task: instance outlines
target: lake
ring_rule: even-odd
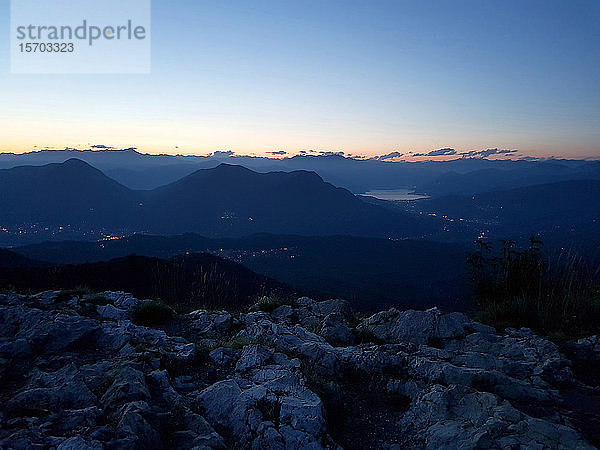
[[[415,194],[413,189],[392,189],[390,190],[374,190],[368,191],[361,195],[374,197],[381,200],[396,201],[408,201],[429,198],[428,195],[419,194]]]

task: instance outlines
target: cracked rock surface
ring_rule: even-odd
[[[268,312],[197,311],[177,316],[161,327],[137,326],[132,320],[132,311],[141,301],[124,292],[106,292],[91,299],[66,297],[59,292],[47,292],[32,296],[0,293],[0,448],[117,449],[208,448],[299,449],[342,448],[408,448],[589,449],[600,443],[599,339],[593,336],[559,347],[526,329],[498,332],[457,312],[388,310],[358,321],[343,300],[314,301],[306,297]]]

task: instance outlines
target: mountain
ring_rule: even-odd
[[[419,200],[416,204],[424,211],[438,211],[449,215],[474,218],[492,219],[504,224],[513,226],[531,223],[536,225],[560,222],[578,221],[596,218],[600,218],[600,180],[573,180],[563,182],[543,184],[500,191],[485,192],[469,196],[449,196],[432,199]]]
[[[551,239],[554,244],[562,246],[574,245],[589,251],[600,245],[600,180],[574,180],[555,183],[550,183],[507,190],[488,192],[467,196],[456,195],[416,201],[413,206],[424,215],[432,213],[454,220],[447,226],[453,229],[467,223],[471,224],[473,230],[477,229],[500,238],[518,235],[541,234],[546,239]],[[461,218],[466,222],[458,222]]]
[[[140,153],[134,149],[115,150],[109,149],[80,150],[74,149],[35,151],[23,154],[0,153],[0,168],[10,168],[23,165],[41,165],[64,162],[72,158],[80,159],[99,169],[112,178],[132,189],[151,189],[171,183],[200,169],[214,168],[223,163],[243,166],[261,173],[277,171],[291,172],[297,170],[314,171],[327,182],[348,189],[354,193],[362,193],[372,190],[416,187],[420,191],[433,195],[464,194],[576,179],[600,179],[600,161],[550,159],[546,160],[493,160],[477,157],[464,157],[449,161],[435,161],[431,160],[412,162],[375,159],[359,159],[338,154],[308,154],[277,158],[235,155],[230,152],[219,152],[206,156],[176,155],[152,155]]]
[[[421,232],[421,224],[409,215],[400,215],[365,203],[348,191],[324,182],[316,173],[306,171],[258,173],[240,166],[222,164],[216,168],[200,170],[176,182],[152,191],[144,206],[150,217],[156,218],[152,230],[161,234],[202,231],[209,235],[236,235],[260,232],[311,235],[346,234],[377,236],[403,236]]]
[[[594,179],[600,179],[600,166],[594,162],[587,163],[574,167],[562,163],[558,161],[542,161],[508,168],[497,168],[491,167],[472,171],[465,173],[449,172],[444,174],[432,181],[419,184],[419,190],[426,192],[431,196],[458,195],[470,195],[479,193],[517,188],[563,181]]]
[[[78,159],[103,170],[109,168],[119,168],[142,169],[150,167],[162,166],[176,163],[181,159],[176,156],[166,155],[145,155],[138,152],[133,148],[120,150],[111,149],[109,150],[83,150],[66,148],[59,150],[46,150],[34,151],[21,154],[9,153],[0,153],[0,167],[5,168],[10,168],[25,165],[35,165],[37,166],[55,163],[62,163],[70,159]]]
[[[0,170],[0,205],[2,225],[18,226],[30,224],[66,226],[74,224],[91,227],[114,226],[124,222],[130,221],[136,205],[136,196],[132,191],[109,178],[100,171],[80,160],[71,159],[63,163],[40,166],[25,166]]]
[[[54,163],[60,164],[71,159],[77,159],[85,162],[103,171],[105,174],[131,189],[152,189],[175,181],[201,168],[215,168],[222,160],[209,157],[202,157],[175,155],[153,155],[143,154],[132,148],[119,150],[115,149],[94,149],[87,150],[71,149],[34,151],[21,154],[7,153],[0,153],[0,168],[11,168],[26,165],[40,166]]]
[[[24,238],[38,241],[59,236],[65,228],[76,238],[95,239],[107,234],[130,234],[137,232],[168,234],[195,232],[210,236],[238,236],[257,232],[290,233],[308,235],[347,234],[401,237],[426,233],[427,228],[422,221],[408,214],[393,211],[367,204],[349,192],[325,182],[315,173],[303,171],[266,173],[258,173],[242,167],[223,164],[213,169],[202,169],[174,183],[148,191],[134,191],[118,183],[83,161],[72,159],[60,164],[52,164],[40,167],[26,166],[0,171],[0,208],[3,212],[0,225],[12,231],[11,236],[3,236],[5,240]]]

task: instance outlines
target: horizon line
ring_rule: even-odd
[[[23,151],[0,151],[0,156],[5,155],[19,156],[47,152],[92,152],[97,153],[124,152],[128,151],[137,153],[142,156],[157,157],[190,158],[218,158],[222,159],[233,158],[248,158],[265,159],[278,161],[300,157],[339,157],[347,160],[364,161],[376,161],[390,163],[404,163],[433,161],[437,162],[449,162],[470,159],[496,161],[600,161],[600,157],[565,157],[553,155],[544,157],[521,154],[518,150],[510,150],[494,148],[458,152],[452,148],[445,148],[424,153],[419,153],[410,151],[405,153],[395,152],[372,156],[347,153],[342,151],[306,150],[294,152],[288,152],[284,150],[268,151],[263,154],[251,153],[239,153],[229,150],[217,150],[206,153],[151,153],[145,152],[137,147],[131,147],[121,148],[103,145],[91,145],[85,148],[72,147],[56,148],[48,147]]]

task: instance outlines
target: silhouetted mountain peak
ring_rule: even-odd
[[[253,176],[257,178],[279,177],[291,181],[295,181],[299,180],[323,183],[323,178],[314,171],[306,170],[282,171],[259,172],[249,169],[243,166],[224,163],[222,163],[214,169],[205,169],[206,172],[214,172],[219,174],[232,176],[239,175],[244,175]]]
[[[243,166],[225,163],[221,163],[216,167],[212,169],[206,169],[198,171],[200,172],[213,172],[221,174],[233,175],[238,174],[250,174],[255,172]]]
[[[64,185],[75,184],[73,185],[81,184],[80,188],[89,188],[93,185],[99,189],[106,188],[117,189],[125,192],[130,190],[103,173],[103,172],[82,160],[77,158],[71,158],[62,163],[54,163],[39,167],[28,166],[23,169],[31,169],[30,173],[35,176],[37,169],[41,172],[40,176],[45,176],[48,183],[57,183],[56,188],[60,184]]]
[[[55,168],[64,170],[75,171],[85,171],[97,173],[102,173],[102,172],[81,159],[75,158],[71,158],[62,163],[57,163],[46,166],[50,168]]]
[[[249,183],[253,183],[257,186],[260,184],[269,184],[274,182],[281,183],[288,185],[294,185],[300,183],[307,183],[307,186],[312,185],[326,184],[320,176],[314,171],[299,170],[288,172],[283,171],[267,172],[265,173],[252,170],[240,165],[221,163],[217,167],[208,169],[200,169],[176,182],[163,187],[167,190],[184,185],[187,186],[191,183],[214,183],[214,186],[224,184],[231,185],[237,183],[244,183],[239,185],[240,188]]]
[[[93,179],[103,178],[107,183],[118,184],[117,182],[108,177],[102,172],[89,164],[77,158],[72,158],[60,163],[52,163],[41,166],[32,166],[28,165],[20,166],[9,169],[0,169],[2,176],[2,181],[15,180],[19,180],[24,181],[23,176],[35,181],[53,182],[52,181],[64,183],[73,180],[81,180],[84,176]]]

